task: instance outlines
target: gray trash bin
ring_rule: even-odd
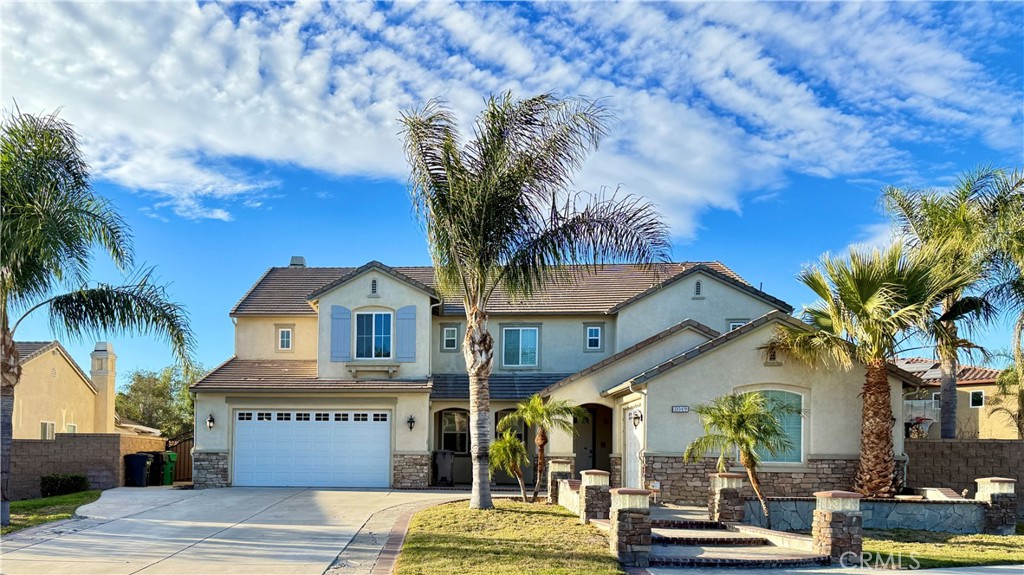
[[[449,450],[440,450],[433,453],[433,476],[435,485],[454,485],[454,452]]]

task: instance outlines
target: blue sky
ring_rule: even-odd
[[[175,299],[188,307],[199,344],[198,359],[210,368],[232,355],[233,339],[228,310],[269,265],[286,265],[290,255],[305,255],[310,265],[359,265],[373,258],[395,266],[429,264],[424,240],[410,210],[397,116],[435,96],[445,98],[468,127],[486,95],[510,89],[521,95],[545,91],[604,98],[618,118],[609,135],[575,180],[579,190],[617,187],[656,201],[673,230],[675,260],[720,259],[752,283],[798,307],[812,298],[793,278],[804,264],[855,243],[884,243],[890,230],[876,203],[883,184],[942,188],[958,173],[980,164],[1024,166],[1024,4],[1018,2],[876,3],[512,3],[286,4],[5,2],[2,7],[2,99],[32,113],[62,107],[62,116],[77,126],[100,192],[114,201],[133,228],[138,261],[155,266]],[[132,368],[159,368],[172,362],[164,344],[144,338],[113,337],[123,378]],[[52,339],[43,315],[19,327],[18,339]],[[1007,347],[1009,330],[1004,321],[979,336],[991,348]],[[66,342],[73,355],[86,366],[91,342]],[[115,269],[98,262],[96,280],[118,281]]]

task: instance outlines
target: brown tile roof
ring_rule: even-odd
[[[426,380],[391,380],[317,379],[317,360],[243,360],[232,358],[207,374],[190,387],[194,391],[333,391],[357,392],[362,391],[430,391],[430,382]]]
[[[20,362],[23,363],[41,353],[52,346],[60,345],[57,341],[23,341],[21,342],[15,342],[15,344]]]
[[[687,319],[629,347],[611,356],[565,378],[542,390],[539,394],[546,396],[555,390],[571,383],[581,378],[604,368],[650,346],[651,345],[685,329],[691,329],[700,333],[711,339],[719,337],[719,332],[694,320]]]
[[[793,309],[787,304],[752,287],[720,262],[683,262],[660,265],[652,268],[625,264],[609,264],[575,278],[551,284],[543,291],[524,301],[514,300],[501,290],[496,290],[489,307],[491,314],[598,314],[613,313],[623,306],[699,270],[711,274],[788,312]],[[274,267],[269,269],[231,310],[231,315],[316,315],[307,300],[311,296],[348,277],[361,268]],[[430,290],[437,289],[432,267],[390,267],[371,262],[408,281],[420,284]],[[458,315],[463,313],[460,295],[445,298],[444,315]]]
[[[940,364],[938,360],[916,357],[908,357],[895,360],[894,364],[905,370],[915,374],[920,378],[923,385],[928,386],[940,386]],[[980,366],[960,365],[957,374],[957,385],[973,385],[994,383],[1002,370]]]

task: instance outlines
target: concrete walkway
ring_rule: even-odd
[[[410,504],[446,501],[466,496],[458,492],[276,488],[233,488],[195,491],[164,488],[120,488],[104,492],[99,501],[78,509],[79,518],[9,536],[0,541],[0,572],[5,575],[54,574],[150,575],[167,574],[205,575],[224,574],[271,575],[288,574],[319,575],[327,571],[371,516],[387,509]]]

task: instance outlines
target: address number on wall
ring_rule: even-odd
[[[677,405],[672,407],[672,413],[688,413],[690,410],[690,406],[686,405]]]

